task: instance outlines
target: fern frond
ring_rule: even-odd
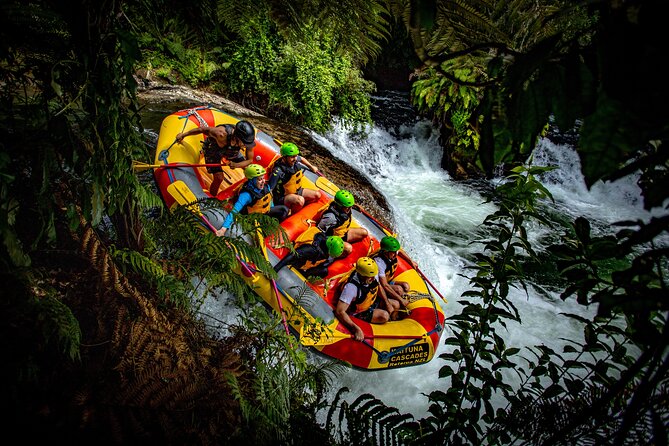
[[[44,338],[48,341],[54,340],[67,355],[71,360],[80,359],[80,353],[81,331],[78,320],[74,316],[68,306],[58,299],[47,295],[46,297],[37,301],[36,309],[39,313],[40,327]]]

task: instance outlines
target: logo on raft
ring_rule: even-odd
[[[391,355],[389,361],[388,368],[412,365],[424,363],[428,362],[429,358],[429,345],[426,343],[419,343],[405,348],[400,347],[392,348],[389,354]],[[394,354],[396,350],[401,350],[401,352]]]

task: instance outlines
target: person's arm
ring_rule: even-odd
[[[378,279],[379,277],[380,288],[384,290],[388,293],[390,298],[393,298],[399,301],[402,305],[406,307],[408,301],[404,299],[401,295],[396,292],[394,288],[390,285],[385,276],[378,275]]]
[[[269,188],[272,192],[275,188],[280,179],[282,179],[284,173],[282,169],[275,166],[273,169],[268,183],[269,187]]]
[[[378,293],[383,301],[389,314],[391,314],[394,312],[394,308],[390,302],[389,301],[383,286],[379,286],[378,289]]]
[[[395,291],[390,285],[386,277],[385,273],[386,267],[386,263],[382,257],[376,257],[375,262],[377,265],[379,273],[378,272],[377,279],[381,288],[385,291],[390,293],[390,297],[402,302],[402,299]]]
[[[197,127],[199,128],[194,128],[185,132],[181,133],[178,133],[175,138],[177,142],[181,142],[185,137],[202,133],[206,136],[209,136],[209,127]]]
[[[321,232],[325,233],[332,227],[336,224],[336,218],[332,212],[325,212],[316,226],[321,230]]]
[[[311,163],[309,161],[302,157],[301,156],[299,161],[303,164],[313,172],[318,174],[320,170]]]
[[[247,146],[246,151],[245,160],[240,162],[233,162],[228,165],[232,168],[244,168],[253,163],[254,161],[254,149],[253,147],[249,148]]]
[[[356,341],[364,341],[364,333],[360,327],[356,324],[353,321],[348,314],[347,310],[350,304],[339,300],[336,307],[335,312],[336,317],[349,329],[353,335]]]
[[[232,210],[228,214],[225,219],[221,229],[220,229],[215,233],[219,236],[223,236],[230,227],[234,219],[234,215],[240,212],[246,206],[250,203],[251,199],[251,195],[247,192],[241,192],[238,199],[235,203]]]
[[[292,253],[290,253],[287,255],[281,260],[273,267],[276,273],[277,272],[278,273],[284,266],[292,264],[296,259],[297,257],[296,252]]]

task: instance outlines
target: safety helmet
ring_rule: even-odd
[[[245,177],[250,180],[251,179],[264,175],[266,172],[265,168],[257,164],[249,164],[244,170]]]
[[[380,246],[382,250],[387,251],[396,252],[400,250],[400,244],[396,238],[391,236],[386,236],[382,238],[380,242]]]
[[[341,189],[337,191],[334,198],[335,202],[344,207],[352,207],[355,203],[353,195],[349,191]]]
[[[242,120],[237,122],[235,126],[234,135],[241,140],[244,144],[249,145],[254,143],[255,139],[255,130],[252,124],[244,120]]]
[[[291,142],[285,142],[287,143],[283,143],[281,147],[280,152],[282,156],[294,156],[299,155],[299,150],[296,144],[295,144]]]
[[[362,257],[357,260],[356,265],[356,271],[360,276],[367,277],[375,277],[378,273],[378,267],[376,263],[372,258],[368,257]]]
[[[326,240],[326,246],[328,250],[329,255],[334,258],[339,257],[343,253],[344,249],[344,243],[341,237],[337,236],[329,236]]]

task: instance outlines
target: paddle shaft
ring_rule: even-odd
[[[220,167],[225,164],[218,163],[196,164],[184,163],[186,164],[167,164],[169,165],[161,164],[153,164],[136,163],[132,166],[136,170],[143,170],[155,168],[162,168],[167,169],[171,168],[194,167]]]

